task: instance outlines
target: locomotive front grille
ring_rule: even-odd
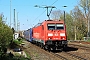
[[[49,45],[53,45],[57,46],[66,45],[67,43],[67,41],[65,40],[57,40],[55,41],[51,40],[47,40],[46,44]]]

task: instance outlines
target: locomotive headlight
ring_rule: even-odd
[[[60,33],[60,36],[65,36],[65,33]]]
[[[48,36],[53,36],[53,34],[52,33],[48,33]]]

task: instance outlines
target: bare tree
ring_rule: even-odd
[[[78,6],[75,6],[75,7],[71,12],[73,19],[74,29],[75,33],[74,31],[75,35],[75,40],[78,39],[80,40],[83,39],[83,38],[86,34],[87,30],[86,26],[87,28],[85,21],[84,14],[83,13]]]
[[[62,11],[60,10],[55,10],[57,11],[52,11],[51,15],[52,19],[58,19],[59,21],[61,14],[62,16]]]

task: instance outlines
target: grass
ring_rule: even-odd
[[[29,56],[28,52],[26,55],[28,55],[26,58],[22,55],[21,55],[18,53],[16,53],[15,56],[15,58],[18,58],[20,60],[31,60],[30,56]]]
[[[13,54],[13,56],[12,56],[9,54],[3,54],[2,57],[0,52],[0,60],[31,60],[31,58],[29,54],[27,53],[26,52],[27,57],[25,57],[23,56],[18,53]],[[23,43],[23,39],[18,40],[20,39],[15,39],[17,40],[13,40],[13,42],[10,46],[14,47],[12,48],[18,47],[16,46]]]
[[[27,58],[31,59],[30,55],[26,52],[25,52],[27,56]]]
[[[23,42],[22,38],[21,40],[17,39],[12,41],[14,42],[18,45],[22,43],[23,43]]]
[[[15,42],[18,46],[20,44],[24,44],[23,40],[25,39],[19,39],[21,40],[17,39],[12,41]],[[30,59],[28,60],[32,60],[31,59],[30,55],[26,52],[25,52],[27,56],[27,58],[25,60]],[[22,59],[20,56],[20,60],[24,60],[23,57],[22,55]],[[15,54],[15,56],[19,56],[19,54]]]
[[[0,57],[0,60],[32,60],[30,58],[26,58],[23,56],[21,56],[17,54],[16,55],[12,57],[8,54],[6,54],[2,57]]]
[[[20,39],[16,39],[11,42],[13,43],[10,43],[9,47],[10,49],[19,48],[20,46],[23,42],[23,40],[22,39],[18,40]]]
[[[85,40],[88,42],[90,42],[90,40]]]

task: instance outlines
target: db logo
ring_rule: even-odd
[[[56,36],[58,36],[57,32],[55,35]]]

